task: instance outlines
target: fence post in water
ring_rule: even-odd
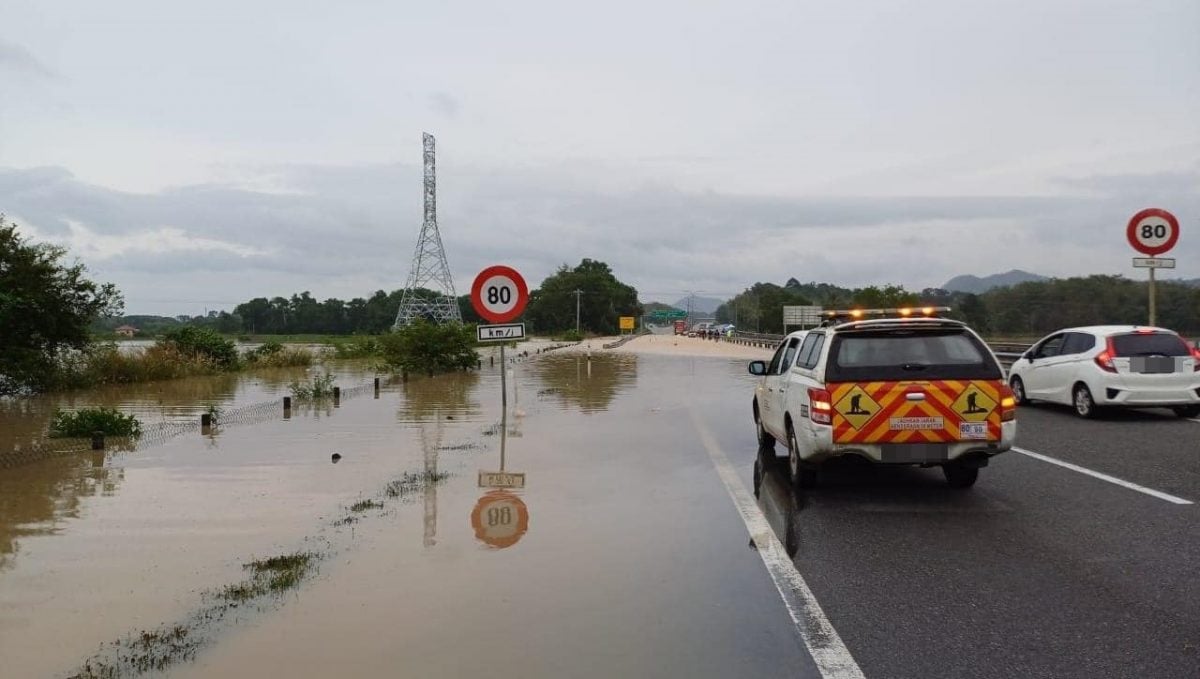
[[[333,394],[334,404],[337,405],[340,400],[340,395],[341,391],[339,386],[333,386]]]
[[[380,378],[375,376],[374,381],[374,398],[379,400],[380,394]]]
[[[289,396],[285,396],[283,399],[283,411],[285,419],[289,419],[291,415],[292,402],[292,398]]]
[[[201,416],[201,428],[203,436],[211,433],[212,419],[212,413],[203,413]]]
[[[105,436],[103,432],[94,432],[92,436],[91,445],[91,450],[103,450],[105,447]]]

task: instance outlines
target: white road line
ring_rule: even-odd
[[[1151,496],[1163,500],[1180,505],[1190,505],[1194,502],[1149,488],[1067,462],[1014,446],[1011,451],[1053,464]]]
[[[1200,419],[1191,418],[1190,421],[1196,423],[1200,424]]]
[[[746,526],[795,626],[797,631],[824,679],[865,679],[864,675],[824,613],[812,592],[770,527],[752,495],[747,490],[727,456],[716,442],[711,432],[693,410],[690,414],[703,444],[741,517]]]

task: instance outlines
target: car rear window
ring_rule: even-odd
[[[826,377],[827,381],[957,379],[1002,379],[1001,369],[985,346],[973,335],[960,329],[916,330],[915,329],[838,333],[834,338]]]
[[[1116,356],[1125,357],[1150,356],[1188,356],[1190,353],[1185,342],[1178,335],[1160,332],[1156,333],[1115,335],[1111,337],[1113,348]]]

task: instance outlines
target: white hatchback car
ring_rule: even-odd
[[[1177,333],[1163,328],[1121,325],[1072,328],[1058,331],[1040,340],[1017,360],[1010,369],[1009,384],[1018,402],[1043,401],[1071,405],[1080,417],[1091,418],[1104,406],[1172,408],[1179,417],[1200,417],[1200,350],[1188,345]]]

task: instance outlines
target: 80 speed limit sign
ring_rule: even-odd
[[[528,290],[523,277],[509,266],[496,265],[485,269],[478,274],[473,283],[471,293],[471,302],[477,313],[489,322],[499,324],[508,322],[518,317],[524,310],[528,301]]]
[[[1150,257],[1155,257],[1172,249],[1178,240],[1180,234],[1178,219],[1168,211],[1157,208],[1147,208],[1136,213],[1129,222],[1127,228],[1127,239],[1134,249]]]

